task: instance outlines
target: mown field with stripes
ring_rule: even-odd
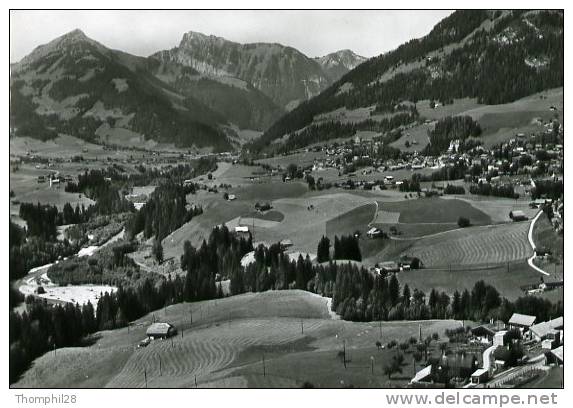
[[[384,385],[387,380],[381,373],[382,367],[391,356],[390,351],[378,351],[374,343],[379,340],[385,343],[418,335],[420,324],[425,334],[436,332],[442,337],[445,329],[460,326],[457,321],[389,322],[353,323],[336,319],[328,310],[327,299],[302,291],[282,291],[242,295],[213,301],[174,305],[133,322],[132,327],[98,333],[87,347],[64,348],[44,355],[36,360],[15,387],[63,387],[70,388],[93,387],[129,388],[208,387],[298,387],[308,380],[317,386],[342,387],[347,385],[364,386],[373,385],[369,366],[371,355],[376,355],[376,385]],[[172,322],[181,332],[171,339],[153,341],[145,348],[135,347],[145,336],[145,330],[153,320]],[[345,370],[338,355],[345,343],[350,359]],[[398,377],[392,381],[393,386],[404,385],[408,379]],[[412,366],[403,369],[413,371]],[[192,311],[193,323],[189,322]]]
[[[531,256],[532,250],[527,237],[529,222],[511,223],[453,230],[415,240],[403,253],[420,258],[426,267],[462,266],[477,265],[490,265],[498,263],[503,263],[521,260]]]

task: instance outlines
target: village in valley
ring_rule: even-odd
[[[522,81],[509,90],[480,77],[480,87],[469,87],[456,59],[502,58],[480,49],[486,43],[504,44],[508,61],[521,61],[523,54],[557,49],[563,40],[563,14],[555,11],[465,11],[447,16],[426,36],[373,59],[360,59],[299,105],[280,99],[286,91],[255,88],[243,78],[205,73],[199,50],[208,50],[226,40],[191,32],[184,35],[180,48],[143,58],[111,50],[77,30],[40,47],[11,67],[10,199],[10,388],[562,388],[564,375],[564,121],[562,53],[545,62],[513,64]],[[241,101],[260,116],[273,117],[254,130],[234,124],[242,118],[226,100]],[[264,112],[259,100],[278,105],[275,112]],[[487,66],[503,82],[509,73]],[[232,50],[247,54],[256,45]],[[466,87],[447,85],[451,79]]]

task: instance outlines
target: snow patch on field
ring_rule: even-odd
[[[34,276],[25,280],[25,284],[20,286],[19,291],[25,295],[35,295],[50,300],[56,300],[84,305],[90,302],[95,306],[102,293],[112,293],[118,289],[116,287],[105,285],[85,285],[63,286],[58,286],[51,281],[45,272],[39,277]],[[42,294],[35,294],[39,286],[43,287],[46,292]],[[40,268],[46,268],[51,265],[47,265]]]

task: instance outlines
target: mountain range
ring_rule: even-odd
[[[67,133],[88,140],[114,144],[126,142],[140,143],[149,140],[181,146],[225,150],[242,143],[241,130],[262,131],[299,103],[316,95],[341,76],[365,60],[347,49],[321,58],[310,58],[293,48],[274,43],[241,44],[191,31],[185,34],[178,47],[156,53],[146,58],[111,49],[89,38],[81,30],[74,30],[36,49],[17,63],[11,65],[11,127],[16,134],[44,139],[52,138],[59,133]]]
[[[548,89],[563,86],[564,36],[563,12],[558,10],[462,10],[453,13],[441,21],[424,37],[411,40],[395,49],[367,60],[346,49],[319,58],[310,58],[292,47],[267,43],[242,44],[194,32],[186,33],[177,47],[143,58],[105,47],[76,30],[36,48],[33,52],[11,67],[11,134],[47,139],[63,132],[92,141],[112,144],[154,142],[219,151],[242,147],[255,154],[284,152],[328,139],[351,136],[358,130],[370,130],[385,134],[423,120],[415,108],[418,101],[428,100],[447,105],[460,98],[472,98],[483,104],[502,104]],[[369,111],[368,117],[351,121],[338,119],[349,111]]]
[[[474,98],[481,104],[503,104],[548,89],[563,86],[564,60],[563,12],[558,10],[463,10],[453,13],[441,21],[424,37],[412,40],[391,51],[370,59],[345,74],[317,96],[303,103],[273,124],[262,136],[247,147],[253,152],[284,152],[328,139],[352,136],[358,130],[369,130],[384,134],[400,135],[390,131],[422,121],[415,107],[415,103],[424,100],[436,101],[442,105],[451,103],[458,98]],[[358,110],[369,111],[370,115],[361,121],[338,120],[346,113]],[[388,138],[389,143],[396,139]]]

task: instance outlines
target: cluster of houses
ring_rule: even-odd
[[[536,364],[563,366],[563,316],[544,322],[536,323],[536,316],[513,313],[507,324],[498,321],[480,325],[471,329],[468,345],[477,345],[471,349],[462,348],[460,352],[429,358],[425,367],[418,371],[411,381],[411,386],[426,386],[444,384],[451,386],[467,387],[486,386],[488,382],[496,380],[509,368],[508,361],[502,360],[499,356],[504,354],[496,352],[499,348],[506,349],[517,342],[524,346],[525,355],[518,360],[517,364],[524,366]]]
[[[61,176],[58,171],[55,173],[51,173],[48,175],[41,175],[37,177],[37,183],[49,183],[50,187],[56,186],[56,187],[64,183],[74,181],[74,178],[70,175]]]
[[[545,129],[543,134],[532,134],[528,136],[523,133],[516,133],[515,137],[493,149],[488,149],[479,145],[460,153],[461,140],[453,140],[444,154],[437,156],[427,156],[417,152],[402,152],[401,157],[397,159],[385,159],[376,158],[381,142],[372,139],[364,140],[356,137],[342,145],[335,143],[322,146],[315,146],[312,150],[325,152],[325,157],[315,159],[311,169],[314,173],[331,167],[341,172],[351,163],[356,167],[363,167],[362,175],[367,175],[376,172],[381,173],[405,169],[414,171],[426,168],[438,169],[447,166],[452,166],[463,163],[469,168],[478,164],[481,169],[481,175],[467,174],[466,181],[476,183],[498,185],[503,183],[502,176],[512,174],[522,174],[533,175],[562,173],[564,158],[563,144],[550,142],[556,140],[545,135],[554,134],[554,122],[543,123]],[[558,134],[562,140],[563,130],[562,125],[558,124]],[[392,180],[387,184],[395,184],[399,181]],[[349,173],[348,177],[355,176],[355,173]]]

